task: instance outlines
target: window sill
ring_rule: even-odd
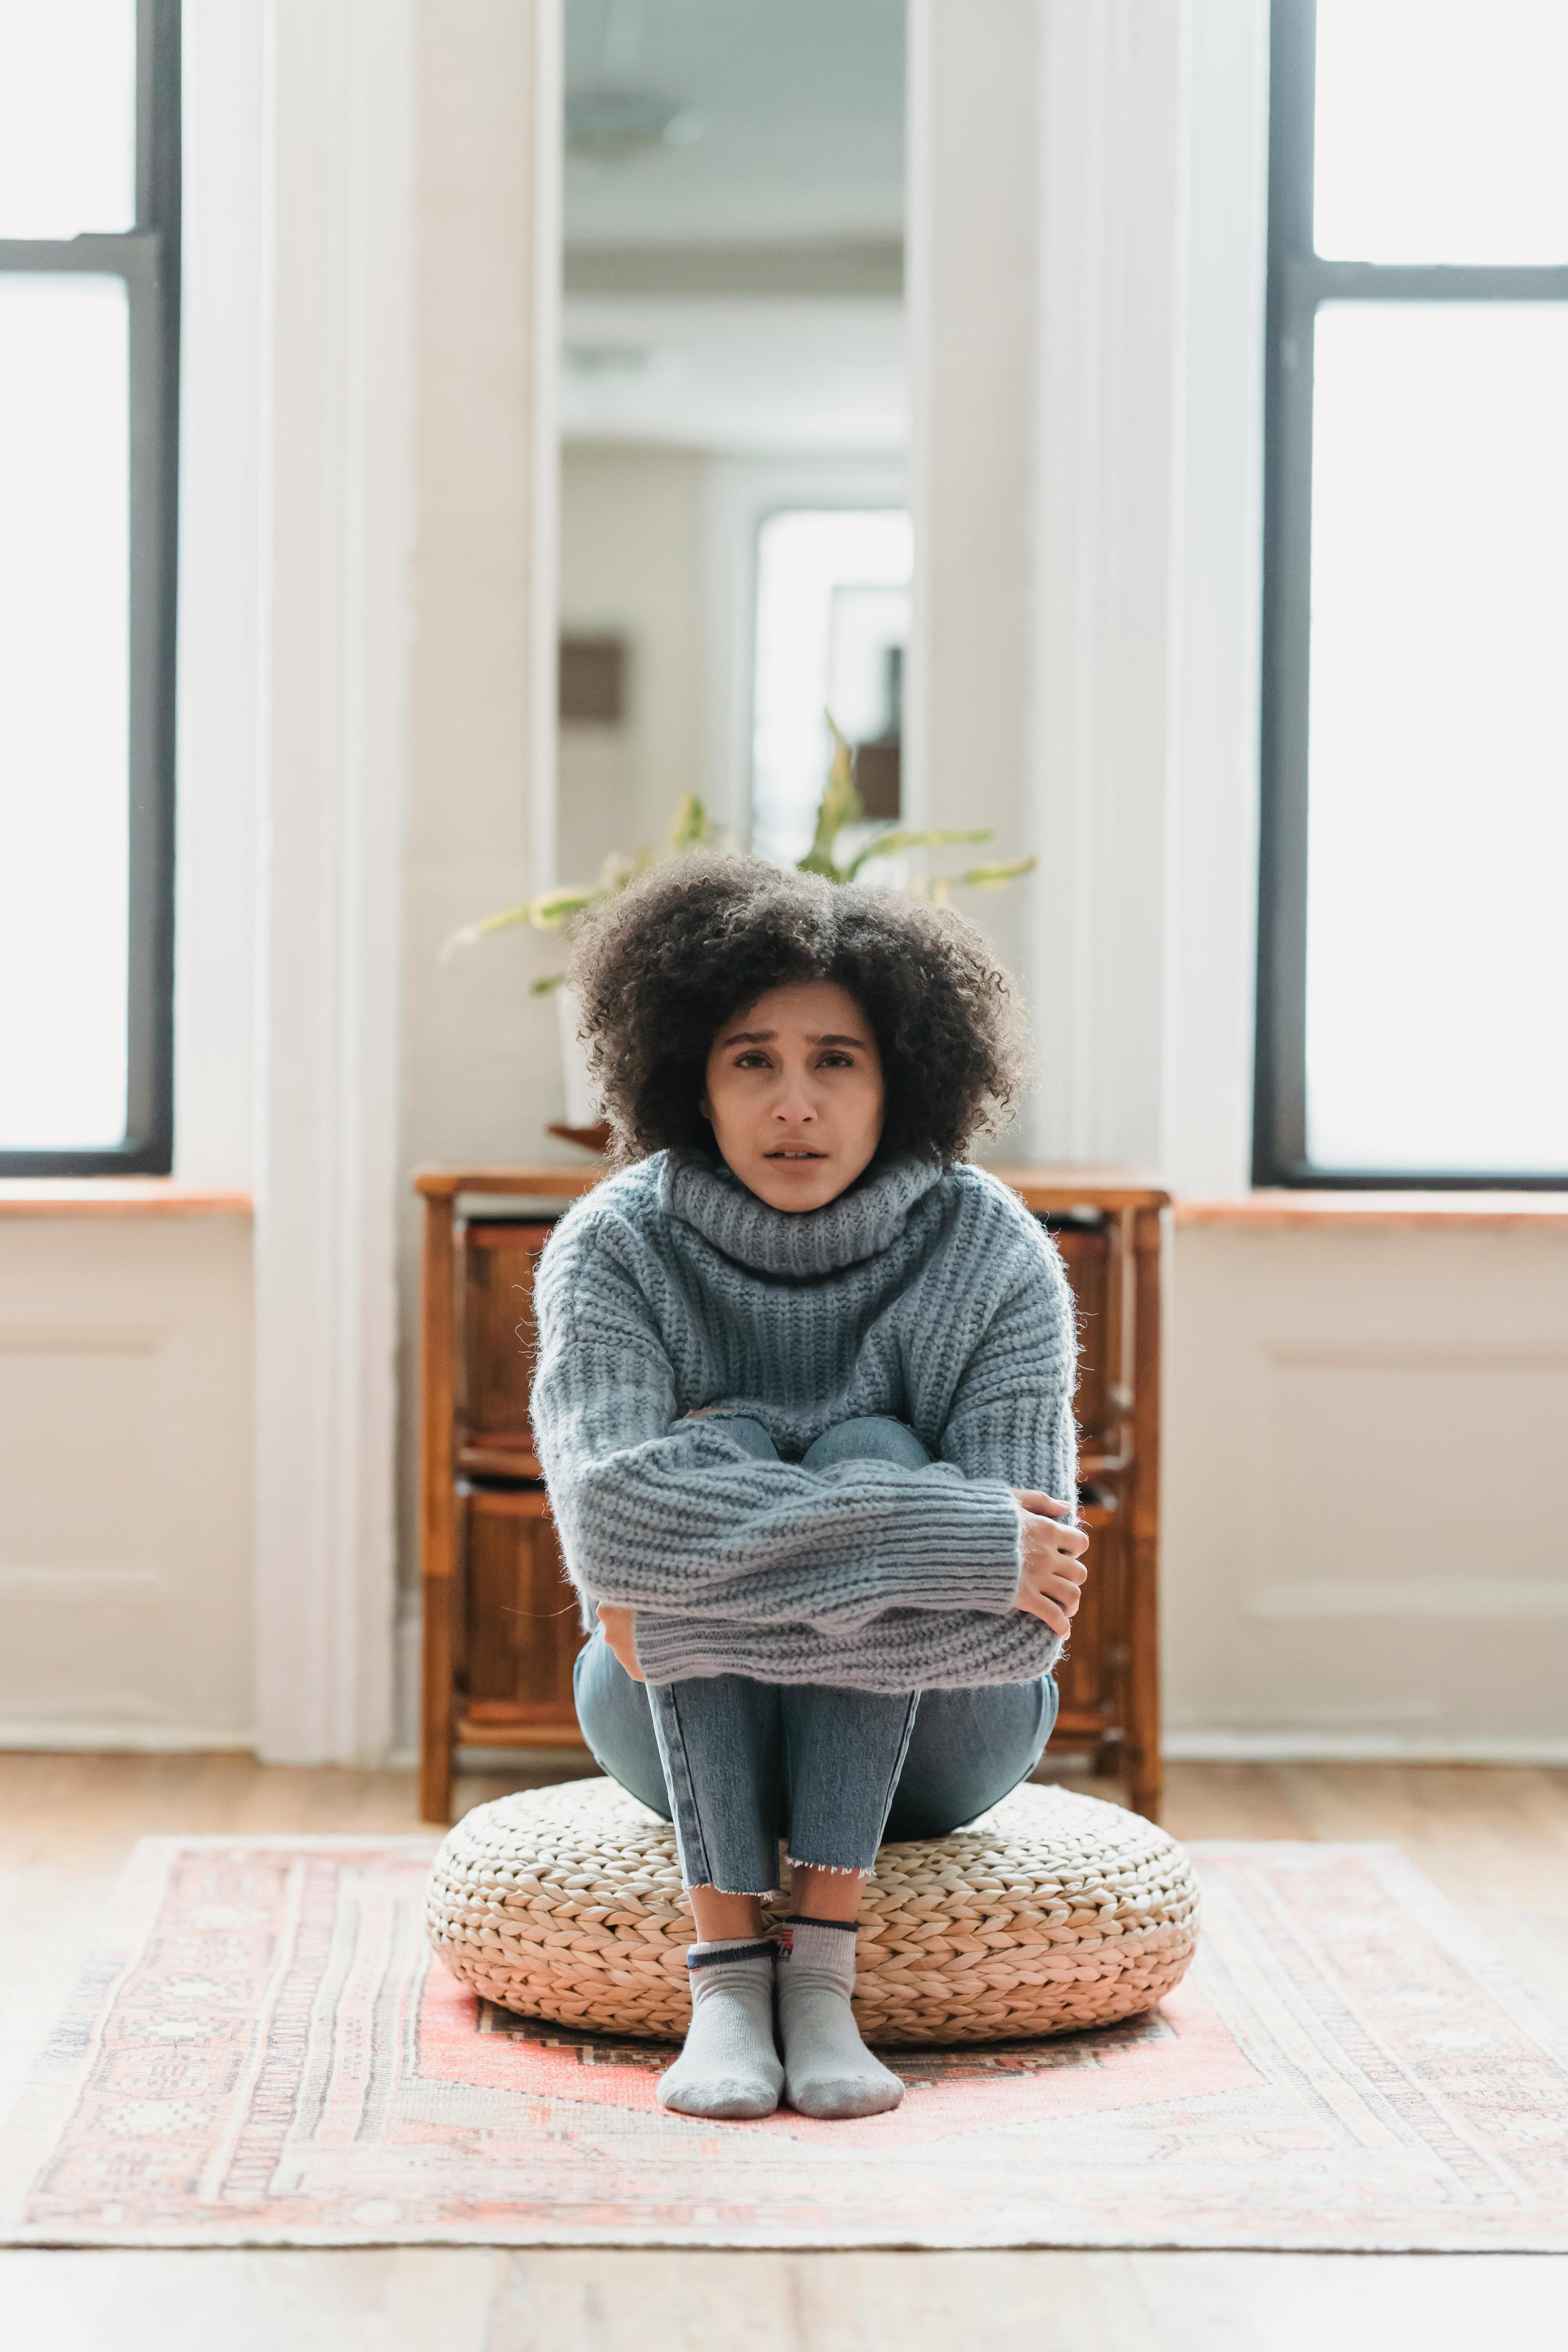
[[[226,1215],[248,1218],[252,1213],[252,1195],[245,1190],[224,1190],[183,1183],[171,1179],[42,1178],[38,1179],[0,1179],[0,1218],[132,1218]]]
[[[1518,1225],[1568,1224],[1568,1192],[1479,1192],[1468,1193],[1424,1192],[1310,1192],[1282,1189],[1259,1191],[1231,1201],[1177,1200],[1173,1208],[1175,1223],[1186,1226],[1390,1228],[1396,1227],[1474,1229]]]

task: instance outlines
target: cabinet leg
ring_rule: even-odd
[[[419,1801],[420,1818],[426,1822],[447,1826],[451,1822],[454,1771],[453,1699],[451,1623],[451,1579],[445,1577],[426,1577],[424,1581],[423,1674]]]
[[[1162,1809],[1163,1776],[1161,1767],[1157,1761],[1152,1770],[1146,1769],[1135,1776],[1129,1776],[1129,1800],[1131,1810],[1150,1821],[1158,1822]]]
[[[451,1826],[453,1811],[453,1754],[450,1740],[433,1743],[426,1738],[421,1756],[419,1783],[419,1817],[423,1822],[444,1827]]]
[[[422,1587],[423,1591],[420,1812],[425,1821],[445,1824],[450,1822],[452,1806],[454,1700],[454,1592],[458,1566],[457,1502],[453,1476],[456,1336],[453,1199],[445,1195],[426,1197],[422,1293],[421,1367],[422,1474]]]

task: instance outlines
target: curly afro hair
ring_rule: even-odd
[[[776,986],[819,977],[843,985],[862,1008],[875,1033],[887,1090],[882,1153],[907,1151],[948,1161],[962,1158],[973,1139],[1005,1127],[1027,1071],[1026,1019],[1012,984],[979,932],[952,910],[887,890],[841,885],[748,858],[701,852],[661,866],[606,905],[579,929],[569,969],[599,1096],[614,1130],[613,1158],[622,1165],[673,1145],[711,1149],[711,1132],[700,1109],[709,1053],[719,1024]]]

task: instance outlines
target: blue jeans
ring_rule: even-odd
[[[1036,1769],[1055,1721],[1058,1698],[1050,1675],[1023,1684],[889,1696],[822,1686],[765,1684],[735,1674],[641,1686],[625,1672],[597,1629],[575,1662],[574,1688],[579,1720],[590,1750],[605,1771],[676,1827],[684,1881],[730,1893],[767,1894],[778,1885],[778,1840],[795,1864],[847,1871],[869,1871],[881,1841],[942,1836],[987,1810]],[[892,1419],[868,1417],[829,1429],[805,1454],[804,1466],[819,1469],[847,1459],[882,1459],[919,1468],[931,1459],[912,1431]],[[760,1458],[778,1458],[767,1432],[754,1420],[726,1415],[726,1432]]]

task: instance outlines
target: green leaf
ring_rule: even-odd
[[[616,891],[595,886],[591,887],[565,887],[543,894],[530,903],[526,910],[527,919],[533,928],[549,930],[557,929],[602,898],[615,895]],[[482,924],[480,929],[491,928],[490,924]]]
[[[1000,888],[1035,870],[1039,863],[1037,856],[1032,855],[1018,859],[973,867],[952,878],[953,886],[989,889]]]
[[[864,816],[864,804],[854,780],[852,752],[849,745],[829,712],[824,712],[836,746],[828,777],[818,808],[815,835],[807,855],[797,861],[798,870],[819,874],[833,881],[847,881],[853,869],[841,869],[832,854],[838,835],[847,826],[860,822]]]
[[[558,930],[591,905],[605,897],[616,895],[616,890],[600,887],[569,887],[543,894],[531,901],[499,911],[467,925],[450,934],[438,950],[437,963],[446,964],[458,950],[494,933],[525,925],[542,930]]]
[[[664,852],[642,848],[633,856],[612,851],[604,861],[596,885],[565,887],[542,894],[525,904],[500,910],[460,928],[443,942],[437,958],[444,965],[460,949],[495,932],[525,925],[544,931],[563,931],[591,908],[620,894],[634,879],[651,869],[664,856],[682,856],[714,838],[715,830],[700,796],[689,793],[679,802]],[[549,993],[561,983],[559,975],[531,983],[531,993]]]
[[[530,995],[542,997],[552,994],[563,984],[566,977],[565,973],[555,973],[536,978],[530,983]]]
[[[911,848],[986,841],[994,836],[994,827],[961,829],[937,828],[906,830],[895,828],[880,835],[859,851],[845,872],[845,880],[853,880],[869,860],[900,854]]]
[[[702,845],[710,838],[712,828],[703,801],[695,793],[682,796],[676,811],[667,843],[667,855],[673,856],[686,855]]]

